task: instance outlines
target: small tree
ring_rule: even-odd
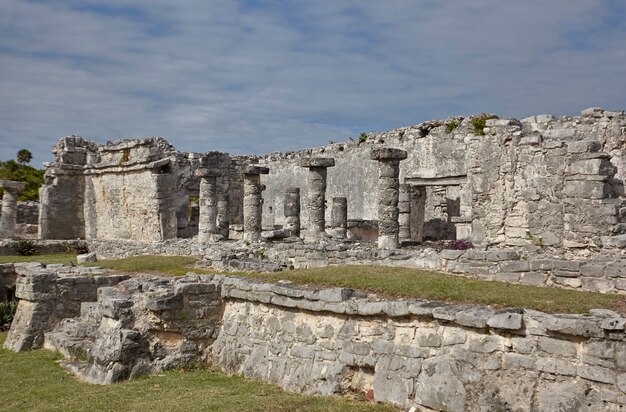
[[[17,156],[17,161],[22,164],[24,164],[29,163],[32,159],[32,154],[29,150],[25,149],[22,149],[18,151]]]

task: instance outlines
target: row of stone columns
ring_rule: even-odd
[[[4,192],[2,200],[2,209],[0,217],[0,238],[9,238],[14,235],[17,221],[17,212],[18,192],[24,189],[25,183],[16,181],[4,180],[0,180],[0,187],[4,189]]]
[[[379,248],[398,248],[400,238],[410,238],[410,192],[403,188],[400,207],[399,162],[407,157],[406,151],[390,148],[372,149],[370,159],[379,161],[378,194],[379,198],[378,219],[379,231],[378,242]],[[200,191],[199,242],[207,242],[228,228],[228,199],[218,200],[217,179],[220,174],[220,170],[203,168],[196,171],[196,176],[200,177]],[[300,160],[300,166],[309,168],[308,179],[309,186],[308,201],[309,220],[307,237],[315,239],[325,234],[325,212],[327,177],[327,169],[336,165],[333,158],[309,158]],[[269,173],[269,168],[255,165],[245,166],[243,174],[243,239],[247,241],[256,241],[260,239],[262,228],[262,192],[265,187],[261,184],[260,175]],[[284,228],[289,230],[293,236],[300,236],[300,188],[292,187],[285,191],[284,213],[285,217]],[[338,238],[345,238],[347,233],[347,199],[343,197],[332,198],[331,221],[331,234]],[[220,208],[225,210],[220,214]]]

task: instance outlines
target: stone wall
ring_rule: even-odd
[[[34,263],[26,265],[18,265],[16,282],[15,297],[19,300],[18,307],[5,343],[3,347],[16,351],[21,351],[39,348],[43,346],[45,333],[54,329],[63,319],[78,316],[81,311],[81,303],[95,301],[98,287],[115,284],[126,278],[126,276],[102,276],[100,271],[96,268],[70,267],[61,267],[64,265],[49,265],[45,269],[42,264]]]
[[[75,297],[66,286],[68,281],[58,274],[54,282],[49,268],[33,276],[18,278],[21,299],[16,318],[5,346],[16,351],[27,349],[26,345],[15,345],[16,339],[36,341],[40,330],[45,330],[45,346],[62,352],[69,361],[64,365],[88,383],[110,383],[147,373],[210,361],[228,372],[274,383],[287,390],[322,395],[359,393],[370,399],[408,409],[414,407],[446,411],[537,410],[616,410],[626,407],[626,354],[625,317],[608,310],[593,310],[586,316],[549,314],[527,309],[494,309],[489,307],[418,300],[388,301],[344,288],[315,289],[285,284],[267,284],[242,278],[191,275],[180,278],[139,277],[120,282],[116,287],[101,287],[91,303],[83,302],[81,311],[60,322],[22,303],[71,303]],[[52,290],[66,290],[44,299],[44,295]],[[71,275],[75,286],[84,278]]]
[[[13,263],[7,263],[5,264],[0,264],[0,302],[4,302],[10,300],[14,297],[17,274],[15,267]]]

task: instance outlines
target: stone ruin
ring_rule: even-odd
[[[39,234],[42,240],[85,239],[100,257],[118,257],[150,253],[200,255],[208,266],[238,270],[274,270],[342,264],[372,263],[433,269],[487,279],[603,291],[626,291],[626,281],[622,280],[626,242],[625,156],[624,145],[626,122],[625,114],[594,108],[585,110],[580,117],[535,116],[522,119],[488,119],[481,135],[476,135],[473,117],[434,121],[369,136],[365,140],[331,144],[321,148],[257,156],[232,156],[222,152],[192,153],[178,152],[162,138],[114,141],[101,146],[77,136],[63,137],[54,147],[55,161],[48,164],[40,197]],[[436,250],[437,241],[462,239],[474,246],[469,250]],[[8,210],[12,210],[11,190],[5,198]],[[11,211],[2,220],[13,221]]]
[[[223,270],[269,271],[346,264],[369,264],[431,269],[479,279],[626,294],[626,114],[591,108],[578,117],[533,116],[523,119],[488,119],[483,130],[476,131],[472,117],[429,122],[314,149],[260,156],[233,156],[220,152],[180,153],[162,138],[114,141],[101,146],[77,136],[63,137],[54,147],[55,161],[46,166],[45,183],[40,192],[39,236],[43,242],[85,239],[98,257],[109,258],[146,254],[199,255],[201,265]],[[371,398],[403,407],[426,407],[438,410],[586,410],[623,408],[626,404],[625,319],[612,311],[598,310],[591,317],[550,315],[528,310],[496,310],[486,307],[418,301],[383,301],[346,289],[313,290],[283,285],[267,285],[221,275],[175,279],[108,277],[101,273],[81,273],[84,268],[5,266],[0,271],[17,285],[18,314],[5,345],[15,351],[45,346],[65,354],[68,368],[87,382],[106,383],[210,359],[225,370],[273,382],[287,389],[322,394],[371,391]],[[15,224],[15,190],[8,181],[0,224],[6,238]],[[463,240],[468,249],[440,249],[440,241]]]

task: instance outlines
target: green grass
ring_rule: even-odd
[[[240,377],[230,377],[218,372],[202,369],[187,371],[173,371],[107,386],[91,385],[79,382],[58,365],[59,355],[46,350],[16,353],[0,348],[0,398],[2,403],[0,409],[8,411],[169,411],[380,411],[393,411],[390,407],[359,402],[337,397],[318,397],[287,393],[271,385],[246,380]],[[6,333],[0,333],[0,347],[6,338]]]
[[[498,307],[521,307],[553,313],[587,313],[594,308],[608,308],[626,314],[626,307],[623,295],[581,291],[476,280],[424,270],[375,266],[333,266],[325,268],[293,270],[273,273],[229,273],[233,275],[241,275],[272,282],[287,280],[295,283],[319,286],[339,286],[374,292],[392,298],[419,298],[455,302],[483,304]],[[145,272],[173,276],[181,276],[189,272],[202,273],[215,273],[215,270],[194,268],[194,264],[198,257],[188,256],[140,256],[122,259],[99,261],[90,265],[130,273]],[[69,255],[40,255],[52,263],[67,262]],[[36,262],[38,256],[18,257]]]
[[[88,264],[85,266],[94,266],[131,273],[144,272],[157,272],[172,276],[181,276],[185,275],[189,272],[202,273],[215,273],[215,271],[210,271],[206,269],[199,269],[194,267],[195,262],[199,260],[199,256],[138,256],[112,260],[100,260],[97,262]]]
[[[47,254],[26,256],[12,255],[7,256],[7,255],[0,256],[0,263],[4,263],[33,262],[40,262],[46,264],[55,264],[59,263],[69,265],[70,261],[76,265],[76,253],[64,253],[62,254]]]
[[[397,268],[374,266],[341,266],[262,274],[246,274],[249,276],[268,281],[288,280],[296,283],[320,286],[331,286],[348,287],[378,293],[392,297],[415,298],[491,305],[497,307],[523,307],[553,313],[585,313],[594,308],[607,308],[625,313],[624,296],[620,295],[513,284],[501,282],[476,280],[417,269]]]

